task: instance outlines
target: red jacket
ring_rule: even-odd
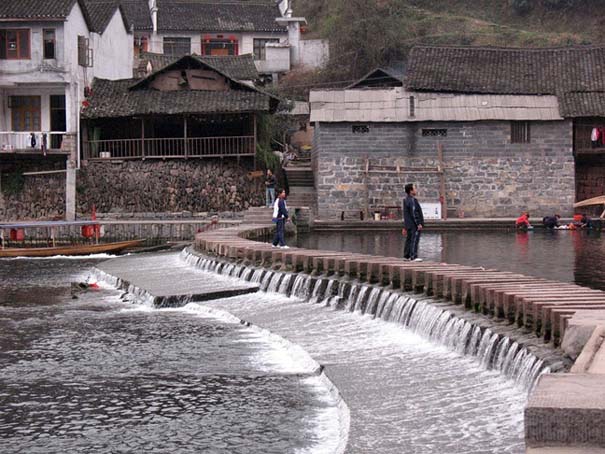
[[[522,215],[516,219],[516,226],[530,226],[528,215],[524,214]]]

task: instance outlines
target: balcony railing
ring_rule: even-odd
[[[164,138],[129,139],[111,140],[99,140],[83,142],[83,158],[89,160],[110,158],[115,159],[139,159],[194,158],[240,156],[255,156],[255,136],[230,136],[227,137]]]
[[[58,151],[62,151],[63,138],[66,132],[56,131],[38,131],[28,132],[6,131],[0,131],[0,153],[23,152],[31,152]]]

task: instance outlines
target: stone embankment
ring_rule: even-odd
[[[206,254],[287,271],[332,275],[356,279],[362,282],[377,283],[408,291],[420,292],[462,304],[468,309],[527,328],[555,347],[560,346],[576,362],[570,374],[550,374],[542,376],[530,398],[525,415],[527,452],[540,453],[605,452],[605,347],[601,346],[605,338],[605,292],[590,289],[576,285],[484,268],[434,262],[409,262],[401,259],[343,252],[301,249],[297,248],[286,249],[274,248],[269,244],[251,240],[271,234],[273,226],[259,223],[236,226],[196,234],[195,249]]]

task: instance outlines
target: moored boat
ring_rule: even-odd
[[[129,248],[140,246],[145,241],[141,239],[139,240],[132,240],[108,243],[88,244],[79,244],[49,247],[34,247],[4,248],[0,249],[0,257],[48,257],[62,255],[71,256],[97,254],[100,253],[117,253]]]

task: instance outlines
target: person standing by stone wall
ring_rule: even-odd
[[[274,204],[272,220],[276,225],[275,235],[272,243],[273,247],[287,248],[289,247],[285,243],[285,224],[288,219],[288,211],[285,199],[286,197],[286,192],[284,188],[279,191],[278,197]]]
[[[266,180],[265,178],[266,194],[266,206],[269,207],[273,206],[275,199],[275,193],[276,179],[271,170],[267,168]]]
[[[424,223],[424,219],[422,209],[416,197],[416,190],[413,184],[409,183],[405,187],[406,196],[403,201],[403,208],[404,228],[402,233],[406,236],[404,251],[404,259],[415,261],[422,261],[418,256],[418,249],[420,236]]]

